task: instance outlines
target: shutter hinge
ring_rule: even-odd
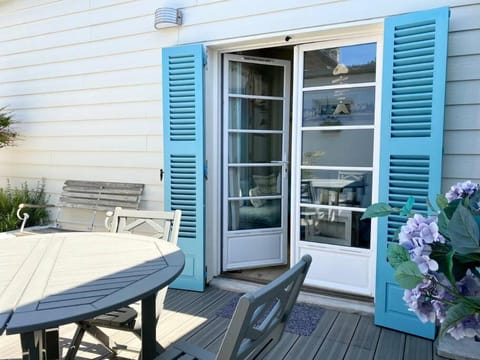
[[[160,181],[163,181],[164,174],[164,170],[162,169],[160,169]]]
[[[208,180],[208,161],[209,160],[205,161],[204,168],[204,176],[205,180]]]

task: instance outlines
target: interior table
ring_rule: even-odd
[[[155,296],[158,291],[173,281],[182,272],[184,265],[184,255],[178,247],[173,244],[152,237],[122,233],[92,232],[74,232],[68,233],[42,234],[0,239],[0,334],[20,334],[24,359],[42,359],[50,358],[45,349],[45,330],[57,327],[61,325],[91,318],[137,301],[142,300],[142,359],[153,359],[157,354],[155,311]]]

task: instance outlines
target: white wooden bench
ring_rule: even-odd
[[[57,207],[55,219],[53,223],[46,226],[36,226],[28,228],[28,232],[49,232],[66,230],[69,231],[93,231],[96,224],[96,220],[97,212],[102,212],[113,211],[115,207],[119,207],[131,209],[138,209],[144,188],[144,184],[132,183],[89,181],[67,180],[65,182],[57,205],[46,204],[48,205],[20,204],[17,213],[17,217],[23,221],[20,229],[20,233],[28,234],[24,229],[29,216],[25,210],[29,208],[50,207]]]

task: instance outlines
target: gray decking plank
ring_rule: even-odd
[[[431,341],[375,326],[371,316],[362,316],[326,310],[313,333],[309,336],[299,336],[285,332],[280,342],[267,357],[268,360],[293,359],[310,360],[317,356],[321,360],[336,359],[358,360],[372,359],[372,351],[376,352],[373,359],[382,360],[409,359],[434,360],[447,360],[436,355]],[[238,294],[209,286],[204,293],[172,289],[168,290],[165,305],[166,311],[162,313],[157,329],[158,339],[165,346],[180,339],[189,341],[213,352],[218,350],[230,319],[217,316],[216,312]],[[18,336],[0,336],[0,359],[21,359],[21,354]],[[81,359],[97,359],[104,354],[103,347],[88,337],[82,345]],[[70,326],[61,329],[61,338],[65,343],[73,334],[74,326]],[[138,354],[135,350],[122,352],[118,355],[123,359],[136,359]],[[130,335],[124,339],[136,349],[138,340]],[[357,316],[359,321],[355,322]]]
[[[160,320],[164,326],[162,326],[161,331],[157,331],[157,338],[159,339],[163,346],[170,344],[187,334],[197,330],[207,319],[204,317],[204,313],[209,309],[219,309],[218,302],[227,297],[231,296],[229,292],[218,289],[214,291],[208,291],[198,302],[194,302],[187,307],[183,309],[181,314],[165,321],[161,319]]]
[[[313,359],[319,348],[322,344],[327,335],[336,319],[339,315],[339,312],[331,310],[326,310],[317,325],[317,327],[311,335],[307,337],[300,337],[295,343],[289,352],[285,355],[285,359],[297,360],[298,359]]]
[[[279,342],[264,359],[271,360],[283,359],[289,352],[293,346],[301,337],[301,336],[287,332],[284,332]]]
[[[345,356],[344,360],[362,360],[373,359],[375,352],[381,329],[374,325],[372,316],[362,316],[353,336],[351,343]]]
[[[374,359],[377,360],[386,360],[384,359],[393,360],[402,360],[405,346],[405,341],[406,335],[402,333],[391,330],[382,327]]]
[[[347,351],[354,332],[360,319],[360,315],[345,313],[340,313],[319,349],[314,359],[319,359],[326,360],[331,359],[333,360],[342,359]]]
[[[433,359],[433,348],[432,341],[422,338],[415,336],[407,335],[406,338],[404,354],[404,359],[413,360]]]

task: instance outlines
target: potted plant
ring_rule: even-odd
[[[479,244],[480,232],[480,186],[469,181],[455,184],[445,195],[437,195],[436,207],[429,203],[432,214],[419,214],[412,210],[414,201],[412,196],[402,208],[394,208],[385,203],[377,203],[368,207],[362,218],[367,218],[397,214],[401,214],[407,217],[406,223],[397,231],[398,243],[391,243],[388,248],[388,260],[395,271],[395,278],[404,291],[403,299],[411,311],[415,313],[422,322],[437,322],[440,326],[439,336],[450,335],[456,339],[480,337],[480,248]]]

